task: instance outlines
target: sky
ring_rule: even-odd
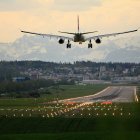
[[[0,33],[0,42],[12,42],[24,35],[19,31],[22,30],[32,31],[35,32],[57,34],[59,30],[65,31],[76,32],[77,30],[77,15],[81,16],[80,17],[80,32],[89,31],[93,31],[98,30],[100,34],[117,32],[130,30],[136,29],[140,27],[140,0],[76,0],[20,0],[0,0]]]

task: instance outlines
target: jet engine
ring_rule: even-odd
[[[59,44],[63,44],[64,43],[64,39],[59,39],[58,43],[59,41]]]
[[[94,41],[98,44],[100,44],[101,43],[101,39],[98,38]]]

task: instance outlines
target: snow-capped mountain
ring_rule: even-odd
[[[87,43],[84,43],[82,46],[77,44],[73,43],[71,49],[66,49],[66,43],[63,45],[58,44],[56,40],[50,40],[50,38],[44,38],[37,36],[28,36],[24,35],[24,36],[18,39],[12,43],[0,43],[0,60],[40,60],[44,61],[65,62],[71,62],[83,60],[87,61],[87,60],[99,62],[99,61],[106,62],[140,62],[140,43],[139,36],[122,38],[117,39],[113,40],[109,40],[103,41],[101,45],[96,45],[93,41],[93,49],[88,49],[87,47]]]

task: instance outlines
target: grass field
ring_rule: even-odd
[[[49,90],[52,94],[46,95],[48,94],[42,95],[44,96],[40,98],[20,99],[0,99],[0,107],[11,107],[16,106],[16,107],[20,106],[20,107],[24,106],[22,107],[36,106],[41,105],[40,103],[48,102],[56,100],[56,98],[60,99],[64,99],[76,97],[89,95],[94,94],[102,90],[108,86],[106,85],[85,85],[87,86],[80,85],[82,86],[78,85],[68,85],[66,86],[60,86],[56,88],[57,87],[50,87]]]
[[[54,94],[50,95],[45,95],[45,98],[33,99],[4,99],[0,100],[0,139],[5,140],[21,140],[25,139],[27,140],[31,139],[36,140],[47,140],[45,139],[57,140],[89,140],[93,139],[98,140],[129,140],[133,139],[138,140],[140,139],[140,103],[129,103],[121,104],[117,103],[109,104],[105,104],[97,103],[89,104],[77,103],[79,104],[71,103],[73,104],[65,103],[47,103],[57,98],[62,99],[86,95],[94,94],[98,92],[106,87],[105,85],[91,85],[87,86],[60,86],[59,89],[51,88],[50,87],[50,91]]]
[[[106,140],[110,139],[117,140],[130,140],[135,137],[136,140],[140,140],[140,104],[132,103],[134,104],[122,104],[102,105],[98,103],[94,104],[86,105],[79,107],[79,104],[68,105],[66,104],[59,104],[60,109],[54,108],[42,108],[42,107],[31,110],[26,111],[25,109],[9,110],[1,110],[7,114],[7,116],[4,115],[0,117],[0,139],[5,140],[19,140],[26,139],[43,140],[47,139],[56,140],[66,140],[64,139],[73,140],[88,140],[92,139],[99,140]],[[53,104],[51,107],[55,107]],[[74,108],[72,110],[69,108]],[[75,108],[76,105],[78,108]]]
[[[0,138],[3,140],[133,140],[131,139],[139,140],[140,136],[140,133],[138,132],[111,132],[113,133],[107,132],[79,132],[77,133],[68,133],[52,134],[53,133],[49,134],[24,134],[8,135],[1,135]]]
[[[140,123],[139,118],[121,118],[107,117],[104,117],[100,118],[53,118],[49,119],[37,118],[15,118],[17,119],[9,118],[5,119],[5,118],[1,119],[0,122],[0,139],[5,140],[21,140],[26,138],[28,140],[28,139],[43,140],[49,138],[47,139],[58,140],[63,140],[67,139],[70,140],[76,139],[74,140],[83,139],[81,140],[88,139],[86,140],[93,139],[93,138],[98,140],[102,139],[105,140],[109,139],[122,140],[131,140],[133,137],[137,140],[140,138],[140,132],[139,134],[140,128]]]
[[[8,135],[1,135],[0,138],[3,140],[133,140],[131,139],[139,140],[140,138],[140,133],[138,132],[111,132],[113,133],[107,132],[81,132],[79,133],[68,133],[52,134],[53,133],[49,134],[24,134]]]

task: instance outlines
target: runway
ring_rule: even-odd
[[[109,87],[102,91],[96,94],[88,96],[73,98],[60,101],[63,102],[74,102],[79,103],[92,102],[90,103],[99,102],[106,102],[108,101],[113,103],[117,102],[124,103],[134,102],[137,101],[136,88],[137,87],[131,86],[112,86],[110,87]]]

